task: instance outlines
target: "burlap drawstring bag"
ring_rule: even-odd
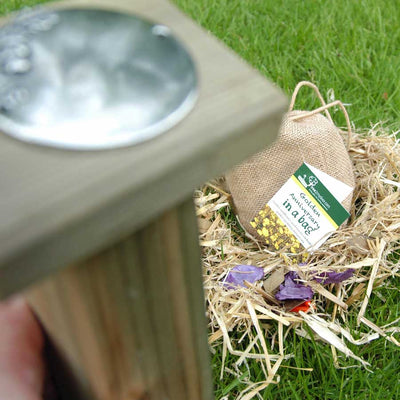
[[[278,140],[270,147],[258,153],[233,169],[226,174],[226,181],[231,192],[235,211],[242,226],[252,237],[260,239],[255,229],[250,224],[250,222],[304,161],[350,186],[354,188],[355,182],[352,164],[347,151],[350,145],[351,137],[351,127],[348,115],[344,106],[340,101],[335,101],[327,105],[315,84],[303,80],[296,86],[291,101],[288,112],[283,119]],[[293,110],[299,90],[305,86],[312,88],[323,105],[312,111]],[[348,130],[347,149],[343,141],[340,130],[335,126],[328,109],[334,106],[339,106],[345,115]],[[352,194],[342,202],[348,212],[351,208]],[[321,112],[325,113],[324,117]]]

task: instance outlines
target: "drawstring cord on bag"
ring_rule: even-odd
[[[328,119],[333,123],[333,121],[328,109],[336,106],[340,107],[345,117],[348,131],[347,150],[349,150],[352,138],[352,132],[350,120],[346,109],[341,101],[339,100],[334,101],[328,104],[325,102],[317,86],[307,81],[299,82],[294,91],[292,97],[289,107],[289,112],[293,110],[296,99],[299,91],[301,87],[306,86],[312,88],[322,104],[322,106],[312,111],[308,112],[298,115],[291,116],[289,119],[293,121],[303,119],[319,113],[324,111]]]
[[[298,93],[301,88],[305,86],[312,88],[319,99],[322,105],[325,107],[326,103],[319,90],[317,86],[314,84],[308,81],[300,81],[296,86],[293,93],[289,107],[289,112],[293,110],[295,102],[297,98]],[[330,113],[326,110],[325,109],[325,113],[328,119],[333,123]]]

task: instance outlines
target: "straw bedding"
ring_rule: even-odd
[[[222,178],[209,183],[195,193],[195,202],[197,211],[203,259],[205,293],[210,331],[209,341],[211,348],[222,344],[222,361],[221,376],[227,372],[240,377],[239,366],[249,359],[259,360],[264,376],[262,380],[255,382],[248,378],[247,387],[237,398],[247,400],[255,397],[268,385],[279,381],[279,369],[291,355],[285,352],[285,341],[289,330],[306,337],[311,330],[316,338],[331,345],[335,366],[340,367],[341,357],[353,357],[355,363],[368,369],[369,364],[349,349],[346,343],[361,345],[380,337],[399,345],[396,335],[399,330],[394,323],[384,326],[377,326],[374,321],[365,317],[370,297],[374,295],[374,288],[399,274],[398,256],[400,249],[400,207],[399,203],[400,151],[395,133],[387,134],[379,124],[366,133],[355,134],[349,153],[353,163],[356,181],[354,200],[349,221],[302,264],[293,263],[285,253],[273,252],[261,247],[243,232],[231,212],[230,197]],[[261,281],[246,288],[228,289],[223,282],[231,268],[240,264],[249,264],[264,268],[266,280],[275,271],[283,267],[285,272],[296,271],[302,280],[313,289],[314,295],[310,312],[290,312],[269,293]],[[341,272],[350,268],[355,271],[353,276],[342,283],[323,286],[311,278],[316,272],[333,271]],[[350,331],[347,323],[349,312],[357,316],[358,329]],[[233,356],[235,362],[225,366],[227,352]]]

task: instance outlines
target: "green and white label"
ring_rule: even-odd
[[[328,238],[350,215],[340,203],[352,192],[353,188],[310,165],[303,163],[300,167],[282,187],[271,199],[268,204],[271,208],[291,231],[303,246],[311,251],[316,249],[322,245]]]

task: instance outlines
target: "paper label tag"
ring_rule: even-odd
[[[301,251],[301,247],[311,251],[321,246],[328,238],[350,215],[340,203],[352,192],[351,187],[310,165],[303,163],[300,167],[271,199],[266,206],[250,223],[265,240],[267,244],[271,245],[278,249],[286,246],[289,252],[295,253]],[[328,187],[336,193],[331,192]]]

